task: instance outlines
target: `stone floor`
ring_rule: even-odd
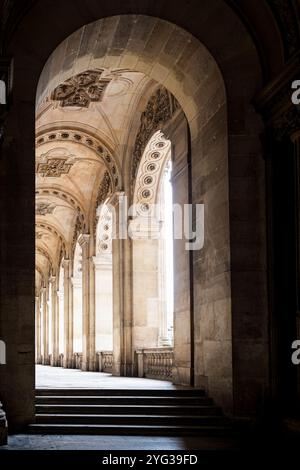
[[[37,365],[36,368],[36,388],[94,388],[111,389],[115,388],[126,389],[174,389],[178,388],[168,381],[154,380],[142,378],[118,377],[113,377],[111,374],[95,372],[86,372],[75,369],[67,369],[56,367]]]
[[[18,434],[9,436],[8,445],[0,448],[0,450],[101,450],[109,451],[114,450],[222,450],[228,451],[237,449],[237,442],[232,438],[178,437],[140,436],[111,436],[37,435]],[[109,374],[94,372],[83,372],[79,370],[66,369],[39,365],[36,368],[36,388],[121,388],[128,389],[132,388],[163,389],[177,389],[171,382],[146,379],[119,377],[114,377]]]
[[[231,438],[214,438],[192,437],[182,437],[130,436],[90,436],[42,435],[29,435],[24,434],[9,436],[8,445],[0,447],[0,451],[11,450],[103,450],[107,451],[114,450],[202,450],[233,450],[237,449],[237,443]]]

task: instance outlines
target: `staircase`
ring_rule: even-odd
[[[221,409],[214,405],[212,399],[206,396],[203,390],[189,389],[156,389],[148,390],[116,389],[38,389],[36,393],[36,423],[29,426],[29,432],[37,434],[50,434],[139,435],[152,435],[185,436],[189,435],[202,436],[221,436],[228,435],[231,431],[230,421],[222,415]]]

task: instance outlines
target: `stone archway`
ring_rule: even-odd
[[[47,62],[41,75],[37,92],[37,106],[46,108],[49,97],[64,109],[68,107],[83,108],[92,113],[91,102],[105,100],[105,91],[110,83],[119,79],[121,95],[130,85],[130,81],[122,78],[122,72],[143,74],[148,81],[148,89],[138,106],[156,109],[158,122],[162,121],[166,126],[174,110],[181,107],[187,119],[188,129],[182,134],[182,123],[169,124],[169,131],[177,147],[176,183],[177,199],[181,202],[205,205],[205,238],[207,242],[199,256],[207,261],[198,273],[197,254],[189,254],[183,264],[178,264],[177,291],[191,299],[182,301],[177,297],[178,311],[175,318],[182,316],[180,331],[184,347],[178,357],[177,374],[178,383],[194,383],[199,386],[204,386],[224,404],[232,402],[232,385],[231,293],[230,289],[229,204],[227,140],[226,98],[223,80],[216,62],[203,45],[191,35],[173,24],[151,17],[127,15],[106,18],[86,26],[72,35],[57,48]],[[125,240],[119,248],[122,261],[114,271],[114,276],[122,280],[118,296],[119,314],[114,307],[114,314],[120,323],[120,372],[125,375],[133,373],[133,349],[131,325],[132,293],[129,280],[120,278],[120,271],[127,272],[132,261],[130,243]],[[133,166],[140,155],[126,143],[136,135],[140,142],[140,151],[143,150],[145,135],[154,123],[143,125],[142,119],[149,119],[143,108],[139,127],[135,121],[135,116],[128,121],[131,132],[123,139],[121,147],[113,146],[112,151],[117,156],[124,183],[122,188],[129,196]],[[209,121],[211,136],[221,134],[218,148],[214,150],[203,168],[198,162],[202,147],[202,130]],[[191,193],[182,197],[192,172],[194,182],[210,168],[216,167],[213,177],[207,179],[200,194],[196,185],[192,184]],[[152,94],[154,83],[160,83],[176,100],[167,105],[163,94]],[[148,34],[143,51],[137,48],[141,27]],[[218,397],[219,383],[225,380],[229,386],[226,393]],[[120,44],[121,31],[126,31],[128,41]],[[192,325],[183,318],[193,309]],[[216,315],[214,308],[215,302],[222,302],[222,307]],[[92,51],[87,45],[96,37],[96,42]],[[217,193],[212,189],[216,178],[219,184]],[[187,48],[192,59],[187,64]],[[190,261],[195,270],[194,275],[190,271]],[[182,356],[190,357],[186,363]],[[196,277],[201,273],[200,284]],[[104,43],[110,46],[103,49]],[[187,329],[183,333],[183,324]],[[184,250],[183,243],[180,250]]]
[[[201,10],[201,20],[194,4],[189,7],[189,18],[195,18],[196,26],[180,14],[169,15],[167,6],[163,16],[193,33],[210,49],[221,70],[227,91],[229,150],[229,202],[225,199],[232,229],[230,239],[223,240],[223,245],[230,245],[231,262],[222,257],[223,250],[219,242],[220,264],[214,265],[208,257],[194,259],[194,271],[197,285],[205,281],[206,287],[202,294],[204,298],[196,298],[195,305],[202,306],[204,299],[209,300],[211,291],[210,279],[203,279],[203,267],[208,266],[216,274],[219,290],[218,299],[212,306],[214,316],[228,304],[223,295],[231,287],[231,304],[233,331],[234,382],[218,374],[218,366],[224,367],[214,361],[208,366],[214,373],[207,376],[204,365],[209,356],[200,357],[197,370],[198,382],[207,385],[213,377],[209,387],[220,403],[228,403],[230,409],[234,393],[235,413],[248,415],[254,412],[267,387],[267,363],[259,359],[267,358],[266,316],[265,269],[251,254],[254,247],[264,252],[263,180],[264,170],[260,160],[261,151],[258,136],[262,128],[260,121],[253,109],[251,102],[254,94],[261,86],[262,75],[257,52],[253,42],[236,14],[222,1],[214,2],[206,2]],[[107,4],[105,14],[100,5],[92,11],[86,11],[84,19],[72,2],[74,13],[71,18],[64,9],[65,4],[56,6],[55,19],[63,24],[62,33],[49,22],[49,14],[45,12],[39,16],[40,21],[36,24],[37,10],[27,16],[9,51],[15,56],[16,67],[14,97],[15,103],[11,111],[12,120],[21,114],[24,118],[19,130],[23,157],[19,162],[16,150],[10,149],[10,161],[15,163],[22,175],[33,173],[34,89],[47,56],[64,37],[83,24],[109,14],[124,13],[122,5],[119,12]],[[200,114],[198,121],[200,132],[192,141],[192,150],[194,169],[201,165],[206,171],[193,180],[193,191],[201,201],[207,178],[212,177],[213,183],[209,197],[212,202],[215,191],[222,187],[221,173],[228,170],[223,158],[215,172],[214,157],[221,154],[220,147],[224,145],[225,134],[223,125],[227,116],[224,105],[214,114]],[[8,415],[13,406],[20,418],[13,418],[12,423],[16,426],[31,419],[33,411],[33,358],[19,367],[13,352],[8,348],[8,355],[14,371],[14,377],[22,376],[25,366],[27,378],[23,383],[23,391],[26,390],[27,402],[19,406],[19,394],[18,387],[9,394]],[[26,344],[29,351],[32,344],[33,320],[31,305],[31,288],[33,273],[29,268],[21,277],[16,273],[16,285],[27,286],[27,302],[22,303],[22,324],[26,325],[28,333]],[[17,250],[11,259],[18,259],[16,270],[22,265],[22,260],[31,258],[33,250],[33,236],[28,235],[26,244],[20,244],[23,254]],[[17,202],[24,210],[28,230],[33,217],[28,201],[32,200],[32,186]],[[156,16],[162,16],[160,11],[152,5],[146,7],[134,5],[130,11]],[[217,217],[217,226],[211,221],[216,230],[209,242],[213,250],[213,241],[221,237],[223,217]],[[210,343],[209,334],[201,334],[195,341],[201,348],[204,341],[210,349],[221,344]],[[258,333],[242,330],[242,316],[257,327]],[[233,72],[243,64],[244,77],[252,78],[241,83]],[[22,35],[30,30],[33,17],[36,25],[35,34],[28,36],[28,41],[23,42]],[[12,317],[17,314],[15,303],[7,302],[7,311]],[[238,255],[241,240],[249,256],[241,260]],[[181,62],[184,68],[193,54],[188,52],[191,45],[186,44],[186,62],[183,57]],[[36,37],[48,37],[45,49],[36,41]],[[229,33],[234,29],[241,39],[237,44]],[[251,172],[245,163],[251,161],[256,167],[256,173]],[[255,312],[253,319],[245,307],[249,299],[251,303],[251,312]],[[256,357],[255,361],[247,362],[250,348]],[[14,131],[14,125],[9,124],[7,128],[8,137]],[[258,234],[250,230],[256,222],[260,228]],[[229,346],[225,353],[219,348],[220,357],[228,357]],[[223,283],[218,273],[222,270],[227,273]],[[209,85],[207,81],[201,88],[204,95]],[[26,106],[22,103],[25,91],[27,99]],[[245,402],[244,397],[251,394],[252,399]],[[218,101],[217,95],[211,98],[211,103]],[[4,326],[4,338],[10,334]],[[168,52],[163,60],[170,63]],[[71,50],[65,64],[72,59]],[[227,331],[230,326],[223,317]],[[28,61],[28,50],[33,51]],[[12,372],[9,366],[5,375]],[[243,195],[241,200],[238,196],[241,190]],[[215,215],[222,204],[215,208]],[[4,399],[8,394],[3,388]],[[258,284],[260,296],[256,295]],[[9,286],[5,295],[9,297]]]

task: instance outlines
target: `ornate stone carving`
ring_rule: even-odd
[[[99,189],[96,202],[96,207],[97,207],[104,202],[108,195],[111,189],[111,182],[110,177],[108,172],[105,172],[103,178],[99,187]]]
[[[149,100],[145,110],[141,116],[141,121],[134,147],[132,165],[132,183],[134,182],[141,157],[149,139],[159,128],[161,126],[169,120],[180,106],[178,102],[172,94],[162,87],[163,88],[158,88],[154,95]]]
[[[40,231],[36,232],[36,234],[35,238],[38,240],[42,239],[45,234],[43,233],[45,232],[41,232]]]
[[[97,233],[97,254],[104,254],[104,253],[108,254],[112,253],[112,237],[113,215],[106,204],[102,208],[99,221]]]
[[[117,188],[121,185],[121,180],[117,164],[113,156],[109,151],[103,144],[99,139],[85,132],[79,131],[72,131],[68,129],[63,129],[59,131],[49,131],[45,133],[39,135],[36,139],[36,148],[48,142],[60,142],[64,141],[75,142],[93,150],[102,160],[109,172],[113,185]]]
[[[48,214],[52,214],[56,206],[52,203],[48,203],[38,202],[36,205],[36,215],[45,216]]]
[[[76,219],[73,236],[72,243],[72,253],[74,254],[75,249],[77,241],[79,236],[83,231],[84,226],[83,223],[83,219],[81,215],[78,215]]]
[[[97,214],[97,208],[103,203],[110,193],[111,193],[112,189],[111,179],[109,173],[106,171],[104,175],[100,184],[97,196],[95,207],[94,225],[93,230],[95,235],[96,233],[99,217]]]
[[[149,141],[143,153],[142,159],[137,172],[134,190],[134,204],[136,204],[137,213],[143,216],[148,216],[152,215],[150,209],[152,204],[156,204],[156,198],[162,172],[165,167],[170,151],[171,144],[170,140],[166,139],[162,132],[157,131]]]
[[[37,166],[37,173],[42,175],[44,177],[59,177],[63,174],[68,174],[73,164],[74,163],[67,163],[67,158],[51,158],[45,163],[39,163]]]
[[[101,79],[102,71],[86,71],[68,79],[54,90],[52,94],[51,99],[55,101],[60,101],[63,107],[88,107],[91,102],[97,102],[101,101],[106,88],[110,80],[106,79],[105,80]]]

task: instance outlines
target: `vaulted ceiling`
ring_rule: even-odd
[[[42,102],[37,111],[36,122],[36,286],[38,290],[48,275],[57,271],[62,256],[69,257],[74,244],[79,224],[79,230],[88,233],[92,230],[96,201],[103,180],[109,176],[112,189],[121,187],[124,168],[123,156],[135,116],[137,107],[144,98],[144,94],[151,84],[149,79],[143,74],[126,70],[89,70],[73,77],[66,82],[61,84]]]

